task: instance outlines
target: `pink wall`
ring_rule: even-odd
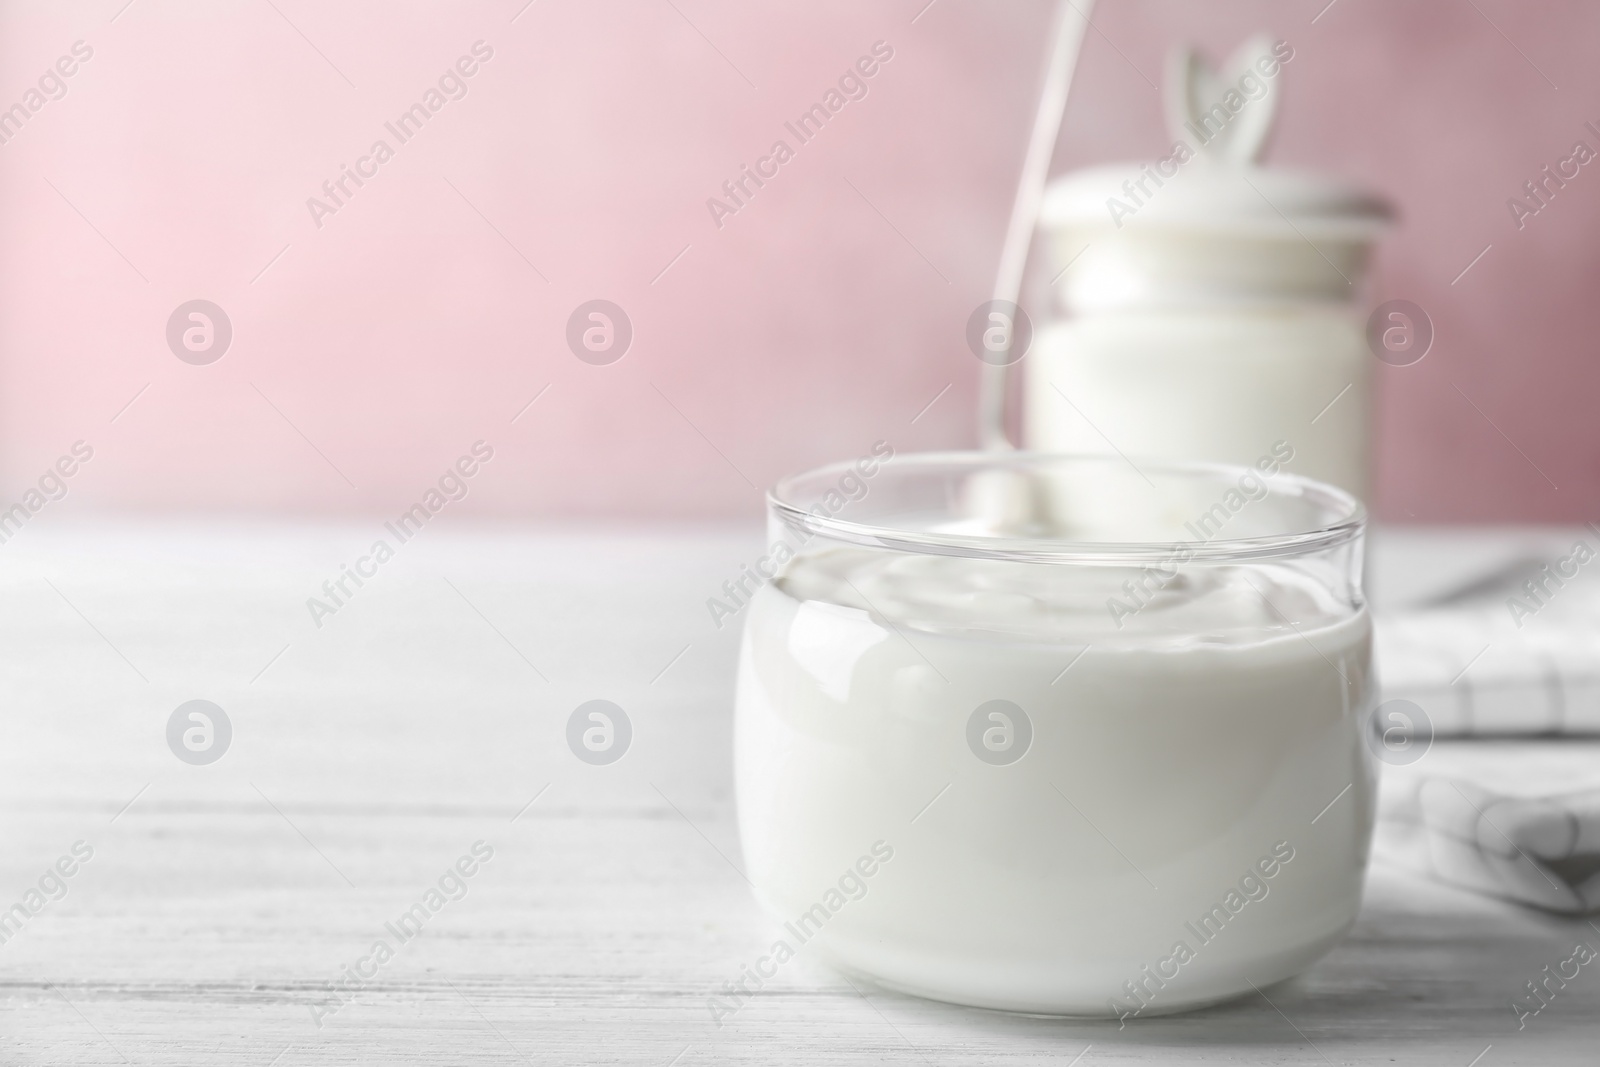
[[[412,4],[247,0],[106,0],[93,4],[8,4],[0,16],[0,108],[17,101],[79,39],[94,53],[0,150],[0,475],[9,502],[80,438],[95,448],[61,508],[397,512],[481,438],[496,449],[460,508],[499,514],[754,515],[759,485],[807,464],[860,452],[882,437],[905,449],[970,445],[977,364],[962,342],[966,315],[987,293],[1036,82],[1048,3],[939,0],[856,1],[556,0]],[[1379,187],[1402,205],[1405,224],[1382,253],[1375,298],[1406,297],[1430,310],[1438,331],[1433,353],[1412,368],[1380,368],[1380,513],[1401,520],[1590,518],[1600,479],[1592,309],[1600,273],[1600,167],[1587,168],[1519,232],[1505,200],[1600,122],[1600,5],[1351,1],[1294,3],[1104,0],[1088,40],[1059,164],[1154,156],[1164,141],[1156,82],[1167,44],[1190,37],[1221,53],[1259,26],[1294,43],[1273,160],[1340,171]],[[719,229],[705,202],[880,39],[894,50],[857,100]],[[625,307],[636,335],[621,362],[593,367],[566,349],[565,321],[578,304],[598,297]],[[206,367],[177,360],[164,339],[169,314],[196,297],[220,304],[235,330],[227,355]],[[383,129],[481,39],[494,53],[408,144]],[[305,201],[382,136],[397,152],[319,229]]]

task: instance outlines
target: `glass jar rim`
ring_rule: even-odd
[[[1364,505],[1350,493],[1324,482],[1279,469],[1267,484],[1256,467],[1206,461],[1136,460],[1124,456],[1024,451],[981,451],[969,450],[897,454],[886,460],[899,475],[942,469],[968,475],[988,470],[1013,471],[1068,465],[1081,468],[1127,466],[1148,482],[1151,473],[1197,480],[1205,478],[1232,484],[1253,475],[1266,486],[1266,495],[1311,501],[1332,519],[1280,534],[1200,540],[1149,540],[1095,541],[1048,537],[978,535],[929,531],[839,518],[814,505],[805,508],[796,498],[801,487],[833,488],[847,475],[861,476],[859,460],[837,461],[782,478],[765,495],[772,515],[791,529],[845,543],[910,553],[1050,564],[1135,565],[1165,562],[1180,554],[1188,562],[1244,562],[1305,555],[1346,544],[1360,538],[1369,520]]]

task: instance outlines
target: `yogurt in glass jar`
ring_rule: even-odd
[[[1125,1017],[1181,1010],[1233,997],[1300,972],[1337,943],[1357,916],[1374,818],[1376,765],[1362,735],[1373,703],[1370,624],[1360,585],[1364,511],[1346,492],[1287,473],[1270,454],[1253,467],[1011,453],[896,456],[862,478],[858,464],[823,468],[781,482],[768,497],[771,532],[786,562],[752,600],[744,629],[736,709],[736,788],[744,858],[760,903],[783,925],[791,951],[807,945],[836,967],[903,991],[957,1003],[1032,1013]]]

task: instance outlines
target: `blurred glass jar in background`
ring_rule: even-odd
[[[1256,166],[1271,124],[1278,72],[1293,51],[1258,39],[1239,51],[1223,76],[1210,74],[1192,53],[1179,54],[1169,75],[1168,106],[1174,149],[1156,163],[1091,167],[1068,174],[1050,185],[1039,218],[1051,262],[1050,316],[1037,326],[1027,365],[1025,403],[1028,446],[1041,451],[1127,455],[1251,464],[1279,440],[1293,446],[1293,471],[1367,497],[1370,429],[1370,355],[1358,306],[1369,252],[1391,216],[1381,199],[1332,176]]]

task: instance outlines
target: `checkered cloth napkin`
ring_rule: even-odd
[[[1375,622],[1376,657],[1382,700],[1405,699],[1417,705],[1428,718],[1434,736],[1520,736],[1560,734],[1600,734],[1600,605],[1586,597],[1568,606],[1552,602],[1542,615],[1524,621],[1519,629],[1504,605],[1478,605],[1424,610],[1378,617]]]
[[[1564,555],[1520,555],[1417,606],[1376,615],[1375,625],[1376,659],[1384,700],[1406,699],[1419,707],[1434,736],[1507,736],[1600,734],[1600,555],[1591,545],[1600,543],[1600,526],[1591,525]]]
[[[1549,561],[1523,558],[1418,608],[1379,616],[1374,623],[1380,702],[1373,724],[1376,749],[1384,761],[1377,854],[1454,885],[1558,912],[1576,914],[1600,910],[1600,559],[1558,586],[1546,576],[1540,596],[1530,596],[1525,582],[1538,579]]]
[[[1447,742],[1434,745],[1412,764],[1384,766],[1379,805],[1380,826],[1375,845],[1378,857],[1471,890],[1562,913],[1579,914],[1600,910],[1600,741],[1570,739],[1559,742]]]

